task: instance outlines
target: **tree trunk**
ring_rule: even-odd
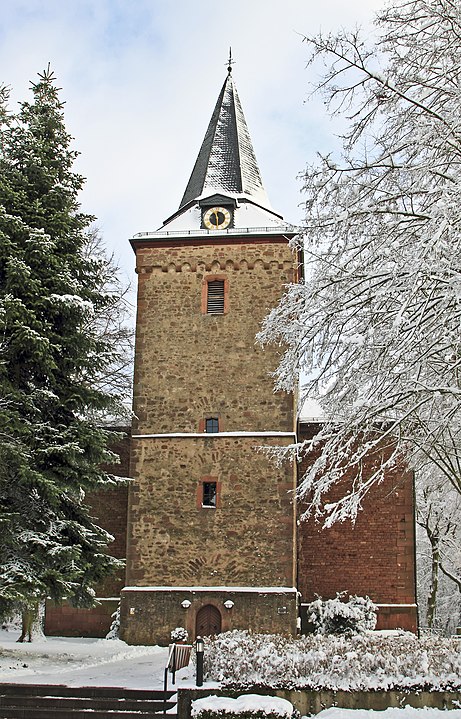
[[[427,619],[428,627],[432,628],[434,624],[437,604],[437,597],[440,562],[440,556],[437,538],[432,532],[427,531],[431,546],[431,583],[430,590],[427,602]]]
[[[39,613],[40,604],[38,601],[23,608],[22,613],[22,631],[20,636],[16,642],[26,642],[24,641],[32,642],[34,636],[41,635],[42,633],[40,619],[40,611]]]

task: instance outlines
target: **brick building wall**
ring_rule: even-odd
[[[413,482],[412,473],[402,465],[389,473],[381,484],[375,484],[366,497],[355,523],[344,522],[335,524],[330,528],[325,528],[313,518],[301,522],[298,529],[298,586],[304,602],[312,601],[318,595],[325,599],[335,597],[336,593],[344,591],[350,594],[367,595],[377,604],[382,605],[378,613],[378,629],[401,627],[413,631],[417,629],[415,573],[415,543]],[[300,439],[308,439],[317,431],[314,425],[305,424],[300,426]],[[339,498],[344,486],[336,485],[328,496],[328,502]],[[365,462],[365,472],[371,472],[372,457]],[[308,467],[306,458],[300,468],[300,477]],[[304,506],[300,503],[298,510],[301,514]]]
[[[128,493],[128,483],[120,487],[96,490],[88,495],[87,500],[92,514],[95,518],[96,522],[114,537],[114,541],[109,544],[108,550],[111,555],[122,560],[126,560]],[[120,464],[110,465],[103,467],[106,471],[120,477],[130,477],[131,428],[127,427],[117,427],[113,429],[123,435],[111,447],[112,451],[120,457]],[[121,568],[118,572],[107,577],[96,589],[97,597],[118,597],[122,588],[125,584],[125,569]]]
[[[79,609],[71,606],[65,601],[57,604],[49,600],[46,605],[45,620],[45,634],[52,636],[82,636],[103,637],[109,631],[112,613],[116,610],[121,590],[125,583],[125,569],[121,567],[119,571],[107,577],[96,589],[96,595],[100,604],[91,609]],[[108,546],[108,552],[116,558],[125,559],[126,555],[128,492],[128,485],[118,487],[97,490],[87,495],[86,499],[96,523],[110,533],[115,539]],[[129,477],[130,439],[130,429],[125,427],[116,427],[115,430],[124,435],[110,447],[120,458],[120,464],[105,466],[106,471],[121,477]]]

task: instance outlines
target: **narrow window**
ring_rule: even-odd
[[[224,314],[224,280],[213,280],[207,282],[207,314]]]
[[[202,314],[221,315],[226,315],[229,310],[229,281],[226,275],[207,275],[202,280],[202,286],[201,309]]]
[[[205,418],[205,432],[208,433],[215,433],[219,432],[219,421],[217,417],[208,417],[210,418]]]
[[[203,487],[202,506],[207,507],[216,507],[217,491],[217,482],[203,482],[202,487]]]

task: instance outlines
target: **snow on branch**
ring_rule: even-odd
[[[370,46],[355,32],[304,38],[312,51],[311,62],[322,61],[326,70],[316,89],[326,96],[330,114],[340,114],[347,122],[341,157],[323,156],[303,174],[306,216],[299,242],[306,254],[305,283],[288,286],[279,304],[266,318],[258,338],[262,343],[274,342],[286,347],[275,377],[275,388],[293,392],[301,383],[301,402],[314,401],[321,405],[324,421],[311,445],[302,447],[313,457],[300,489],[301,496],[310,496],[309,511],[328,516],[328,523],[356,516],[366,492],[405,459],[409,466],[416,469],[429,460],[461,491],[460,339],[461,313],[461,159],[460,84],[461,56],[459,7],[445,0],[413,0],[388,7],[377,20],[378,39]],[[347,474],[351,487],[344,497],[329,504],[328,491]],[[363,473],[364,451],[376,454],[372,475]],[[322,453],[312,450],[322,444]]]

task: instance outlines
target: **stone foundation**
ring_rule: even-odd
[[[322,710],[332,707],[338,707],[346,709],[359,709],[379,711],[383,711],[390,707],[400,708],[407,706],[418,708],[434,707],[443,710],[459,708],[461,692],[457,691],[363,691],[296,690],[289,690],[255,687],[246,687],[245,690],[219,690],[213,689],[212,693],[221,696],[237,697],[243,694],[261,694],[280,697],[292,703],[302,716],[318,715]],[[183,719],[190,719],[192,701],[210,695],[210,690],[202,689],[178,689],[178,718]]]
[[[121,638],[129,644],[150,644],[169,645],[171,630],[179,626],[185,627],[189,634],[189,641],[196,639],[196,622],[198,612],[203,608],[210,605],[220,612],[222,632],[234,629],[246,629],[254,632],[287,634],[294,635],[297,629],[297,592],[295,588],[272,587],[261,588],[217,587],[127,587],[122,591],[121,604]]]

